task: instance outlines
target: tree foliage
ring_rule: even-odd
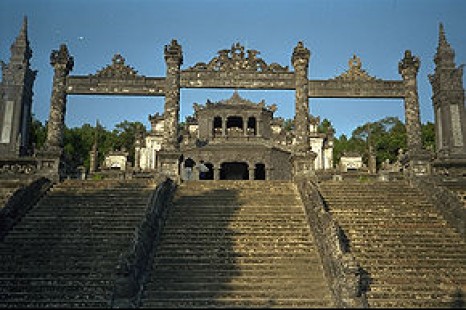
[[[363,161],[367,162],[369,151],[369,146],[371,146],[373,152],[376,156],[377,165],[379,165],[387,159],[391,162],[396,161],[399,149],[407,150],[407,137],[405,125],[397,117],[387,117],[375,122],[369,122],[362,125],[353,130],[350,140],[344,134],[339,138],[335,138],[334,147],[334,163],[338,163],[342,155],[346,152],[357,152],[363,156]],[[433,151],[435,143],[435,135],[434,124],[429,123],[421,125],[423,146],[427,149]]]
[[[64,154],[67,167],[74,169],[82,164],[89,169],[90,158],[89,154],[96,140],[99,154],[99,163],[102,163],[106,155],[113,150],[125,150],[129,153],[128,160],[134,163],[135,141],[136,132],[146,132],[145,126],[140,122],[132,122],[125,120],[115,126],[111,131],[99,125],[95,126],[86,123],[80,127],[71,128],[65,127],[64,134]],[[357,152],[363,156],[363,160],[367,162],[370,144],[378,165],[387,159],[391,162],[395,161],[400,148],[406,150],[407,139],[405,126],[397,117],[387,117],[378,121],[366,123],[354,129],[350,138],[343,134],[338,138],[334,137],[334,163],[337,164],[344,153],[351,152]],[[47,126],[33,116],[30,127],[31,140],[36,150],[42,147],[46,139]],[[421,125],[423,146],[428,150],[435,151],[435,126],[431,121]],[[328,133],[333,126],[328,119],[324,119],[318,126],[318,133]],[[284,122],[284,130],[293,130],[295,121],[287,118]],[[180,127],[185,124],[180,123]]]

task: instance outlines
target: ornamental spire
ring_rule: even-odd
[[[20,32],[16,38],[15,42],[10,46],[11,54],[11,62],[19,62],[28,61],[32,56],[32,51],[30,47],[27,33],[28,23],[27,18],[28,17],[24,16],[22,26]]]
[[[439,28],[439,40],[436,54],[434,60],[437,66],[440,65],[452,66],[455,67],[454,59],[455,55],[454,51],[448,42],[445,33],[443,23],[440,23]]]

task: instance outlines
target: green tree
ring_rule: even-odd
[[[422,141],[424,148],[430,151],[435,152],[435,127],[434,123],[430,122],[425,123],[427,124],[422,124],[421,127],[422,137]]]
[[[31,122],[29,127],[31,144],[33,145],[35,150],[42,148],[46,140],[47,135],[47,131],[46,124],[44,124],[33,115],[32,116]]]
[[[117,137],[114,147],[121,150],[125,149],[129,154],[128,159],[130,162],[134,162],[135,148],[134,150],[135,137],[137,132],[141,131],[146,132],[144,125],[140,122],[132,122],[125,120],[115,126],[113,132]]]

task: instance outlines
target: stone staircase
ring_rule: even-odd
[[[77,181],[69,180],[53,187],[42,200],[31,209],[0,243],[0,307],[57,307],[61,308],[82,307],[108,307],[110,303],[116,269],[120,254],[127,251],[137,226],[143,217],[148,199],[155,186],[149,181]]]
[[[178,189],[154,258],[148,281],[145,286],[142,298],[142,307],[174,307],[178,308],[207,307],[328,307],[334,306],[320,257],[307,222],[301,200],[293,183],[277,181],[191,181],[182,184]]]
[[[432,204],[428,203],[419,190],[412,187],[405,181],[389,182],[326,181],[319,184],[320,191],[332,215],[344,230],[349,241],[351,251],[367,274],[369,283],[369,290],[367,296],[369,307],[398,308],[429,307],[450,307],[455,303],[464,306],[466,287],[466,243],[460,236],[442,217]]]

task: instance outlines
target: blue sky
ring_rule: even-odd
[[[9,48],[20,29],[23,16],[27,14],[29,22],[29,38],[33,51],[32,68],[39,71],[34,87],[33,112],[42,122],[48,118],[53,71],[49,63],[50,52],[65,42],[76,63],[72,75],[92,74],[109,64],[115,53],[121,53],[128,64],[145,76],[165,76],[163,47],[175,38],[182,45],[184,60],[182,68],[186,68],[198,62],[207,62],[217,55],[218,50],[230,48],[233,43],[240,42],[247,49],[256,49],[267,63],[275,62],[291,68],[291,54],[298,41],[302,41],[311,52],[308,78],[313,79],[329,79],[347,70],[349,58],[355,53],[360,57],[364,68],[369,74],[382,79],[399,80],[398,64],[407,48],[422,60],[418,78],[421,115],[421,122],[433,121],[431,96],[432,90],[427,75],[434,72],[433,58],[437,47],[439,22],[444,22],[447,38],[455,50],[457,65],[466,63],[466,0],[388,0],[342,1],[324,0],[320,1],[302,0],[233,0],[225,1],[203,0],[79,0],[0,0],[0,59],[8,63],[10,55]],[[94,124],[97,118],[109,130],[122,120],[141,121],[149,128],[148,115],[163,111],[164,97],[128,97],[68,96],[66,123],[70,128],[87,123]],[[357,126],[389,116],[395,116],[404,121],[403,100],[355,99],[310,99],[310,114],[330,119],[336,129],[337,136],[351,133]],[[276,115],[286,118],[294,117],[294,91],[239,90],[240,95],[254,101],[266,100],[267,104],[278,104]],[[215,101],[230,97],[234,90],[182,89],[180,120],[191,114],[193,102],[204,103],[208,99]]]

